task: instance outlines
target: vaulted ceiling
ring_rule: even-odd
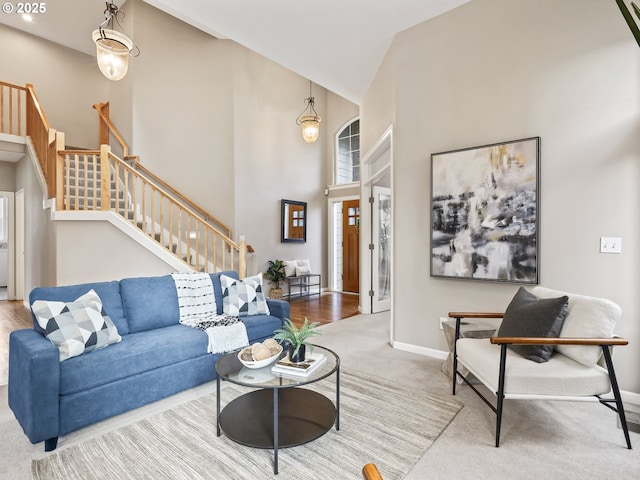
[[[394,37],[397,33],[467,2],[471,0],[322,0],[318,2],[302,2],[298,0],[142,0],[147,3],[215,37],[231,39],[332,91],[356,103],[360,103]],[[0,13],[0,22],[88,54],[95,54],[90,34],[104,19],[105,2],[101,0],[57,0],[45,3],[47,12],[33,15],[34,20],[28,24],[16,13]],[[115,4],[122,5],[124,0],[114,0]],[[126,33],[126,18],[123,27]]]

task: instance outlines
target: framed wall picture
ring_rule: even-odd
[[[538,283],[539,182],[540,136],[513,141],[431,154],[431,276],[466,279],[533,284]]]
[[[281,242],[295,242],[302,243],[306,242],[306,221],[305,223],[307,203],[305,202],[281,199]]]

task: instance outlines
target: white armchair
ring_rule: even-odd
[[[449,317],[456,319],[456,340],[453,353],[454,357],[453,394],[456,394],[456,377],[460,377],[496,414],[495,446],[499,447],[502,412],[505,399],[533,400],[537,399],[599,402],[618,413],[628,449],[632,449],[623,406],[611,356],[612,347],[616,345],[627,345],[627,340],[613,336],[613,328],[621,314],[620,307],[609,300],[572,294],[536,286],[531,292],[537,300],[568,298],[559,320],[562,327],[559,335],[532,335],[528,332],[521,335],[500,336],[502,325],[497,334],[489,339],[459,338],[460,325],[462,318],[473,319],[504,318],[503,324],[515,316],[526,317],[528,322],[537,322],[535,307],[523,313],[514,307],[515,297],[505,313],[450,312]],[[547,361],[538,359],[533,361],[512,349],[546,346],[551,354]],[[461,364],[496,396],[495,405],[482,394],[460,371]],[[608,394],[613,394],[613,398],[603,398]],[[513,328],[504,329],[513,332]]]

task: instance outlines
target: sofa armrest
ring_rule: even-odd
[[[281,300],[266,298],[267,302],[271,315],[279,318],[283,321],[290,318],[290,306],[288,302]]]
[[[16,330],[10,333],[8,387],[8,404],[31,442],[36,443],[57,437],[59,429],[59,396],[60,372],[59,349],[47,339],[32,329]]]

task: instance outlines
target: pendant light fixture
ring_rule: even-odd
[[[92,38],[96,45],[97,60],[100,70],[104,76],[111,80],[116,81],[122,79],[127,73],[129,62],[129,56],[138,56],[140,52],[139,48],[135,46],[132,40],[125,34],[115,30],[116,24],[121,30],[120,19],[124,19],[125,12],[120,10],[118,6],[110,2],[106,2],[105,17],[104,21],[92,34]]]
[[[319,125],[322,119],[318,115],[314,107],[315,103],[314,97],[312,96],[311,89],[311,80],[310,83],[310,96],[304,100],[306,105],[305,108],[296,120],[297,125],[301,126],[302,135],[304,140],[308,143],[313,143],[317,140],[319,133]]]

